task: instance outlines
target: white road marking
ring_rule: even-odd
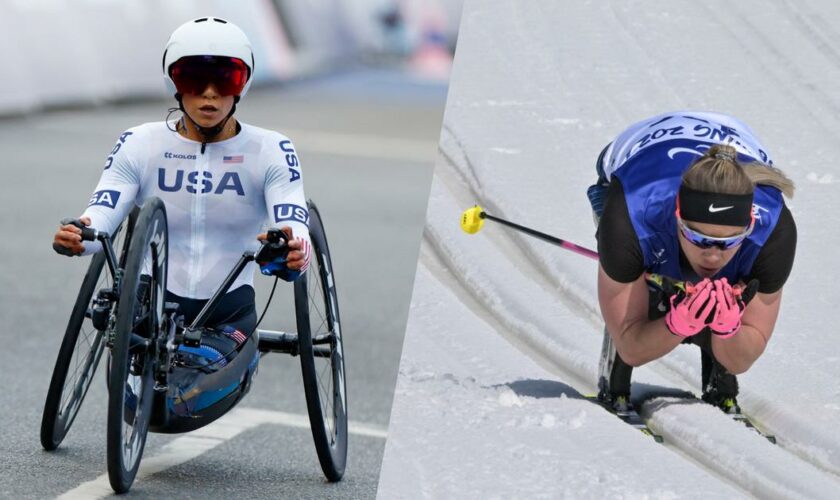
[[[310,428],[308,416],[304,415],[253,408],[237,408],[215,422],[176,439],[163,446],[158,453],[142,460],[134,483],[147,477],[188,461],[214,448],[244,431],[263,424],[270,424],[301,428]],[[100,499],[114,494],[106,473],[59,496],[59,500]],[[381,426],[350,421],[347,426],[350,434],[386,439],[388,430]]]
[[[244,408],[240,410],[251,418],[259,420],[263,423],[267,423],[304,428],[310,428],[309,419],[307,415],[294,414],[276,411],[256,409],[257,408]],[[380,426],[369,424],[350,421],[348,424],[349,433],[368,437],[387,438],[387,430]]]
[[[377,135],[368,135],[339,133],[305,130],[284,129],[280,131],[289,137],[295,144],[296,148],[304,152],[308,151],[345,156],[355,156],[369,158],[411,161],[431,164],[435,160],[438,146],[437,142],[398,138]]]

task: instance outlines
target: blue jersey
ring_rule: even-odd
[[[680,253],[675,212],[677,195],[683,172],[713,144],[727,144],[736,148],[741,162],[759,161],[771,165],[772,160],[746,125],[727,115],[697,112],[675,112],[658,116],[631,126],[612,143],[604,156],[603,167],[608,179],[614,174],[620,181],[624,191],[628,212],[644,257],[644,266],[647,271],[679,279],[687,279],[680,264]],[[735,283],[749,275],[756,258],[775,227],[783,206],[782,193],[772,186],[760,185],[755,190],[753,208],[755,228],[730,261],[717,275]]]

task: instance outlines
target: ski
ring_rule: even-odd
[[[708,404],[717,408],[725,415],[766,439],[772,444],[776,444],[776,437],[765,432],[755,425],[748,415],[741,412],[735,413],[724,411],[720,408],[702,400],[693,393],[688,391],[677,389],[656,390],[652,391],[648,388],[642,385],[639,395],[631,398],[632,404],[639,408],[644,402],[663,397],[683,399]]]
[[[617,410],[607,403],[598,399],[597,395],[587,395],[583,397],[589,401],[596,404],[617,417],[622,421],[646,435],[652,438],[658,443],[664,443],[664,437],[651,429],[646,423],[644,419],[636,410],[631,408],[624,410]],[[777,444],[777,440],[775,436],[764,431],[757,427],[749,417],[743,413],[733,413],[721,412],[736,422],[740,423],[753,432],[766,439],[773,444]],[[649,394],[642,398],[633,400],[633,405],[640,405],[647,401],[660,397],[668,397],[685,399],[700,402],[704,404],[708,404],[693,394],[686,391],[675,390],[674,392],[667,392],[659,394]]]
[[[663,443],[665,438],[650,429],[638,412],[633,409],[617,410],[610,405],[601,400],[595,395],[586,395],[585,399],[598,405],[617,417],[622,421],[646,435],[653,438],[658,443]]]
[[[773,444],[777,444],[777,441],[775,435],[769,434],[756,427],[749,417],[741,413],[732,414],[726,413],[729,416],[734,420],[741,423],[751,430],[755,432],[766,439]]]
[[[709,404],[691,392],[678,389],[649,386],[645,384],[632,384],[629,409],[625,411],[618,411],[609,404],[592,395],[585,396],[586,399],[596,403],[625,422],[647,435],[653,437],[658,444],[664,442],[663,437],[650,429],[641,416],[634,408],[640,408],[644,402],[658,397],[672,397],[698,401]],[[599,360],[599,380],[598,384],[599,392],[608,394],[609,381],[613,378],[613,372],[617,353],[611,337],[605,327],[601,353]],[[749,417],[741,412],[733,413],[720,409],[723,413],[766,439],[771,443],[776,444],[776,437],[763,431],[755,425]],[[661,287],[665,279],[656,275],[650,275],[647,280]],[[685,286],[681,283],[670,283],[671,286]]]

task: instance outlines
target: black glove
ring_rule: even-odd
[[[262,275],[274,275],[285,279],[285,275],[289,272],[286,266],[286,257],[289,251],[286,234],[279,229],[269,229],[267,240],[257,253],[255,259],[260,266]]]
[[[755,296],[758,292],[759,284],[760,284],[758,279],[752,279],[743,287],[738,287],[737,290],[741,290],[737,298],[740,308],[741,306],[742,311]]]

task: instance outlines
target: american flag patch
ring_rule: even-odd
[[[230,326],[226,326],[223,331],[225,335],[233,340],[237,343],[237,346],[242,344],[247,340],[247,336],[240,331]]]
[[[296,238],[302,242],[302,251],[304,255],[304,263],[300,270],[301,273],[306,272],[309,266],[310,262],[311,251],[311,247],[309,243],[306,239]]]
[[[233,155],[229,156],[223,156],[223,163],[226,164],[239,164],[243,163],[244,159],[244,155]]]

